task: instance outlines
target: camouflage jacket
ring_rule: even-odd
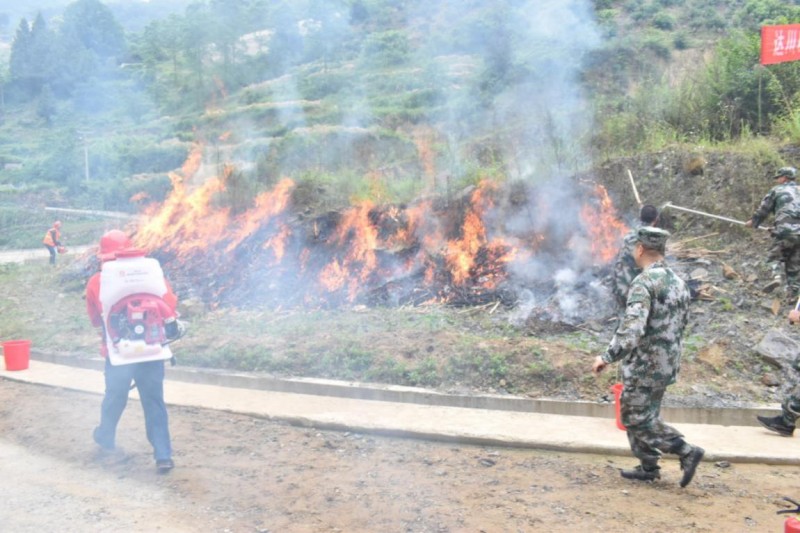
[[[775,186],[766,195],[752,217],[752,226],[756,228],[771,214],[775,216],[775,228],[773,235],[779,238],[783,236],[800,234],[800,189],[794,181],[789,182]]]
[[[687,323],[690,294],[685,282],[672,271],[662,260],[650,265],[633,280],[630,288],[624,317],[602,358],[607,363],[622,361],[623,384],[628,387],[664,387],[675,382],[679,370],[682,346],[682,335]]]
[[[632,281],[642,271],[635,263],[633,256],[633,252],[637,239],[637,234],[638,228],[635,228],[624,237],[622,244],[615,261],[612,274],[612,292],[619,306],[623,308],[626,304],[628,292]]]

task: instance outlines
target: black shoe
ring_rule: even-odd
[[[697,467],[703,458],[705,450],[695,445],[690,453],[680,458],[680,466],[683,471],[683,476],[680,482],[680,487],[685,487],[692,481]]]
[[[781,436],[792,437],[796,426],[786,424],[782,416],[771,417],[757,416],[757,419],[764,427],[781,435]]]
[[[620,470],[620,473],[623,478],[644,481],[652,481],[660,479],[660,468],[656,467],[652,469],[644,469],[640,464],[631,470]]]
[[[172,459],[162,459],[156,461],[156,469],[159,474],[163,474],[167,473],[173,469],[175,465]]]

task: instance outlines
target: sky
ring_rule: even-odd
[[[120,24],[128,31],[137,31],[143,28],[147,22],[155,18],[162,18],[173,12],[182,12],[190,0],[106,0],[102,2],[111,9]],[[65,7],[75,0],[0,0],[0,42],[8,44],[13,40],[15,31],[21,19],[26,18],[30,23],[40,11],[47,21],[58,17]]]

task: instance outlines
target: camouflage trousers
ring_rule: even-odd
[[[790,425],[795,425],[795,422],[800,415],[800,375],[796,370],[793,372],[788,372],[788,377],[782,388],[782,393],[783,399],[781,404],[784,422]],[[800,360],[795,362],[795,368],[800,364]]]
[[[787,300],[796,300],[800,294],[800,236],[794,235],[790,235],[774,239],[768,254],[768,259],[772,261],[778,261],[783,263],[787,287]]]
[[[642,466],[646,469],[655,468],[663,452],[684,456],[693,449],[684,439],[682,434],[672,427],[663,422],[660,415],[661,404],[666,387],[630,387],[626,384],[623,390],[620,407],[621,423],[625,425],[630,446],[633,453],[641,462]]]

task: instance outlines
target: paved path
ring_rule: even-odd
[[[49,252],[43,245],[41,248],[29,249],[23,249],[0,251],[0,263],[23,263],[30,260],[36,260],[40,259],[44,260],[49,258]],[[74,247],[68,247],[67,255],[80,255],[93,246],[76,246]]]
[[[213,375],[198,373],[195,382],[177,381],[167,369],[166,399],[169,404],[230,411],[284,421],[301,426],[499,446],[508,446],[625,456],[630,456],[626,434],[617,429],[612,418],[560,415],[526,412],[427,405],[292,393],[223,386],[211,384]],[[706,461],[721,461],[800,465],[800,444],[797,439],[780,437],[759,427],[731,426],[704,424],[674,424],[692,442],[707,449]],[[101,394],[103,390],[102,372],[95,368],[82,368],[32,360],[28,370],[8,371],[3,367],[0,378]]]

